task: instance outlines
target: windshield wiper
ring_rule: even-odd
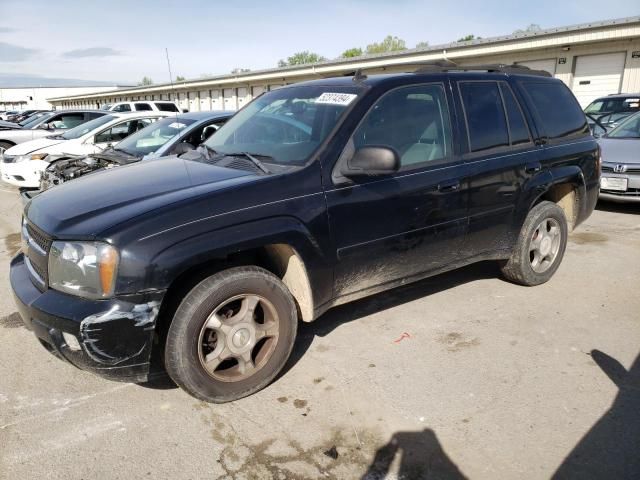
[[[265,158],[273,158],[267,155],[254,154],[247,152],[239,152],[235,153],[228,154],[226,155],[233,156],[243,156],[247,158],[262,171],[267,174],[273,173],[260,161],[255,157],[258,156]]]

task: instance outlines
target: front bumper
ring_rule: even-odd
[[[7,183],[20,187],[37,188],[40,186],[40,180],[42,172],[48,167],[49,163],[41,160],[25,160],[25,161],[14,163],[3,163],[1,168],[2,176],[2,180]]]
[[[81,369],[89,371],[108,379],[129,382],[142,382],[148,379],[150,367],[150,358],[158,311],[164,292],[126,296],[107,300],[89,300],[72,296],[50,289],[41,291],[33,284],[24,261],[24,256],[21,252],[12,260],[10,268],[10,280],[17,307],[26,326],[32,330],[42,345],[55,356]],[[64,333],[74,336],[77,342],[67,342]]]
[[[627,191],[604,190],[600,190],[599,198],[603,200],[621,203],[640,203],[640,173],[623,173],[619,174],[610,172],[602,172],[602,177],[620,178],[627,179]]]

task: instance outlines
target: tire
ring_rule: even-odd
[[[252,394],[266,387],[283,368],[292,351],[297,331],[297,309],[292,295],[280,279],[266,270],[256,267],[235,267],[212,275],[195,286],[184,298],[177,309],[168,331],[165,349],[165,363],[167,371],[175,383],[191,395],[206,402],[221,403],[232,401]]]
[[[563,258],[566,247],[568,235],[568,228],[566,218],[562,209],[553,202],[543,201],[532,208],[526,218],[511,256],[501,267],[504,277],[512,282],[526,286],[533,286],[542,284],[548,281],[557,270]]]
[[[4,151],[14,146],[14,144],[9,142],[1,141],[0,142],[0,153],[4,153]]]

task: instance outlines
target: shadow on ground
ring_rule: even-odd
[[[466,478],[444,451],[434,432],[426,427],[423,431],[407,431],[394,433],[389,441],[377,450],[373,460],[361,480],[382,480],[388,478],[392,465],[398,456],[397,473],[393,472],[393,478],[404,479],[427,479],[460,480]]]
[[[597,210],[608,212],[617,213],[640,214],[640,203],[622,203],[610,202],[599,200],[596,206]]]
[[[618,393],[611,407],[587,433],[565,459],[554,475],[553,480],[576,479],[640,479],[640,353],[628,371],[617,360],[598,350],[593,350],[590,355],[600,368],[619,389]]]

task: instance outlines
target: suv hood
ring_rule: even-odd
[[[258,175],[246,171],[220,167],[176,157],[168,157],[159,162],[144,162],[90,174],[46,191],[32,199],[25,208],[25,216],[37,226],[54,237],[82,239],[90,238],[113,226],[142,214],[188,198],[260,179]]]
[[[598,142],[602,150],[602,161],[606,163],[615,163],[640,164],[640,139],[635,139],[629,138],[625,139],[607,138],[606,137],[598,139]]]
[[[14,146],[7,150],[7,154],[12,155],[23,155],[31,153],[41,149],[53,146],[61,143],[67,141],[65,140],[56,139],[45,137],[43,138],[36,139],[24,142]]]

